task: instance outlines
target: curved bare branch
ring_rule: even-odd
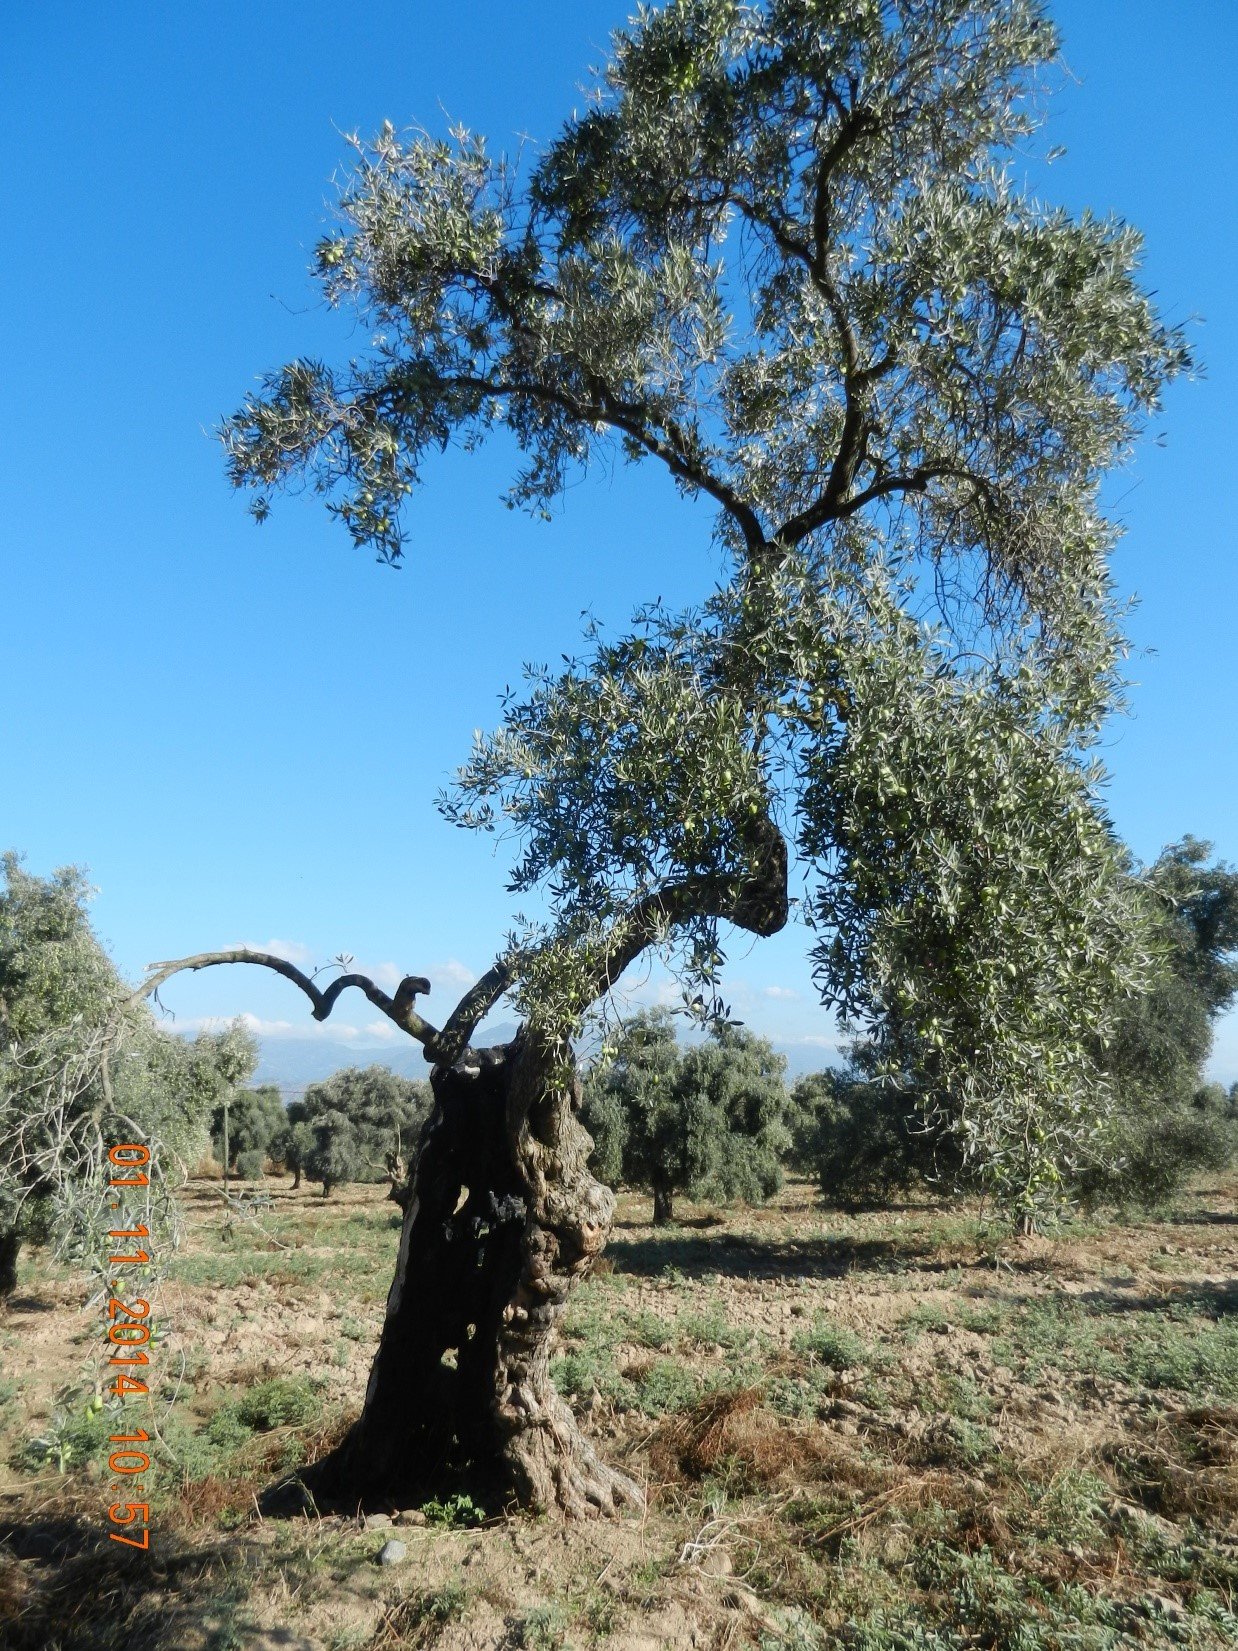
[[[245,948],[197,954],[187,958],[151,964],[152,972],[132,995],[131,1002],[148,996],[175,973],[230,963],[245,963],[265,967],[279,973],[298,987],[311,1001],[313,1018],[321,1022],[327,1019],[341,993],[352,986],[361,990],[371,1003],[403,1030],[423,1045],[429,1058],[438,1059],[441,1033],[415,1010],[413,998],[430,993],[430,982],[424,977],[404,977],[393,999],[364,974],[351,972],[340,975],[323,990],[311,978],[285,958]]]
[[[615,925],[594,983],[595,996],[601,996],[667,925],[696,916],[716,916],[758,935],[771,935],[783,927],[788,916],[786,843],[776,825],[765,816],[754,825],[749,873],[737,889],[734,879],[701,876],[687,878],[646,897]],[[152,971],[128,1001],[141,1001],[175,973],[231,963],[246,963],[269,968],[294,983],[311,1000],[313,1018],[325,1022],[342,991],[355,986],[393,1022],[422,1044],[428,1060],[449,1065],[461,1059],[475,1028],[514,981],[512,964],[501,958],[464,994],[440,1031],[418,1014],[412,1003],[431,989],[427,978],[406,976],[392,998],[365,975],[353,972],[340,975],[324,989],[289,960],[243,947],[152,964]]]

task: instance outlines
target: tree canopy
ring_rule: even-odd
[[[1109,1128],[1107,1157],[1083,1177],[1083,1189],[1093,1201],[1156,1203],[1171,1195],[1194,1169],[1225,1167],[1238,1149],[1238,1136],[1223,1089],[1205,1084],[1204,1068],[1212,1048],[1214,1021],[1238,996],[1238,873],[1222,862],[1208,864],[1212,845],[1189,836],[1164,848],[1153,865],[1139,868],[1136,887],[1150,914],[1155,946],[1155,968],[1148,990],[1126,1003],[1100,1060],[1114,1088],[1116,1105]]]
[[[586,1081],[582,1119],[595,1141],[595,1162],[605,1182],[646,1189],[654,1195],[654,1222],[673,1220],[673,1197],[679,1191],[695,1199],[743,1199],[758,1203],[775,1192],[782,1182],[781,1158],[790,1142],[784,1119],[788,1098],[783,1079],[786,1063],[767,1041],[740,1027],[714,1023],[708,1042],[680,1048],[669,1012],[660,1010],[640,1013],[627,1024],[610,1060]]]
[[[1086,1150],[1063,1155],[1057,1166],[1068,1178],[1065,1190],[1088,1203],[1162,1203],[1194,1170],[1226,1167],[1238,1149],[1231,1099],[1220,1085],[1206,1085],[1203,1070],[1212,1046],[1213,1022],[1231,1003],[1238,988],[1238,875],[1223,863],[1208,865],[1210,845],[1189,837],[1166,847],[1152,866],[1131,866],[1127,891],[1142,908],[1151,936],[1151,967],[1143,990],[1123,1001],[1107,1040],[1090,1051],[1112,1090],[1112,1109],[1092,1119]],[[810,1075],[795,1086],[791,1109],[798,1166],[818,1176],[825,1196],[845,1204],[883,1198],[919,1183],[947,1190],[966,1188],[977,1167],[909,1079],[882,1082],[890,1049],[908,1041],[915,1004],[900,1003],[874,1034],[850,1043],[847,1069]]]
[[[91,929],[88,912],[89,884],[81,870],[65,867],[44,880],[25,871],[17,854],[7,853],[0,862],[4,880],[0,890],[0,1289],[11,1288],[17,1249],[23,1237],[45,1237],[56,1218],[71,1226],[80,1201],[96,1195],[108,1144],[120,1137],[148,1144],[157,1168],[186,1171],[205,1151],[212,1108],[223,1093],[253,1072],[257,1047],[239,1023],[218,1033],[201,1033],[193,1043],[162,1030],[145,1004],[136,1000]]]
[[[242,1154],[265,1156],[286,1123],[286,1112],[277,1086],[268,1084],[252,1088],[241,1088],[227,1098],[228,1168],[234,1167]],[[212,1147],[217,1158],[223,1162],[225,1112],[222,1100],[211,1116]]]
[[[346,1068],[308,1086],[303,1097],[288,1106],[284,1131],[273,1144],[299,1179],[303,1171],[313,1180],[321,1180],[318,1170],[329,1165],[331,1184],[381,1180],[392,1173],[392,1165],[414,1146],[433,1104],[428,1083],[400,1076],[385,1066],[373,1064],[366,1068]],[[319,1130],[320,1121],[329,1114],[332,1122]],[[311,1138],[320,1144],[311,1149]],[[333,1142],[329,1152],[323,1143]]]
[[[766,937],[801,915],[824,1000],[872,1042],[875,1078],[908,1089],[980,1181],[1029,1227],[1058,1202],[1105,1114],[1108,1081],[1097,1056],[1124,1001],[1148,979],[1151,941],[1088,754],[1120,696],[1124,638],[1107,566],[1115,535],[1098,490],[1191,355],[1139,285],[1140,237],[1120,221],[1043,206],[1022,182],[1058,45],[1041,0],[669,0],[618,32],[598,93],[526,169],[464,130],[356,138],[334,228],[314,254],[324,296],[370,338],[347,363],[300,358],[268,378],[221,429],[231,477],[264,518],[276,488],[314,486],[357,541],[391,564],[405,558],[409,498],[437,450],[503,430],[521,454],[507,503],[549,515],[574,471],[613,455],[663,468],[684,494],[713,502],[717,545],[698,605],[676,613],[654,602],[617,634],[595,627],[561,669],[532,671],[440,802],[448,818],[513,840],[512,891],[542,903],[438,1026],[420,1010],[429,980],[409,974],[392,994],[351,968],[325,985],[282,958],[241,947],[157,965],[147,990],[179,970],[246,961],[292,979],[321,1021],[352,987],[425,1047],[435,1106],[422,1135],[384,1327],[360,1422],[316,1479],[355,1504],[359,1486],[391,1498],[462,1460],[502,1462],[523,1500],[582,1513],[640,1499],[637,1486],[599,1460],[549,1381],[549,1345],[571,1290],[605,1243],[615,1201],[590,1173],[572,1041],[633,961],[654,948],[678,971],[688,1006],[717,1023],[728,926]],[[473,1031],[505,992],[522,1022],[509,1044],[476,1050]]]
[[[608,451],[666,468],[684,494],[712,499],[726,572],[698,610],[643,609],[635,624],[513,696],[441,805],[450,819],[515,838],[514,890],[544,894],[550,921],[520,934],[443,1030],[402,1018],[435,1058],[453,1052],[502,990],[560,1047],[635,955],[661,945],[701,1009],[715,1007],[725,923],[769,935],[788,919],[787,839],[800,856],[822,998],[862,1027],[908,1005],[887,1070],[909,1071],[1005,1204],[1031,1220],[1086,1144],[1105,1086],[1088,1050],[1148,966],[1145,939],[1086,751],[1120,696],[1121,631],[1106,561],[1116,533],[1099,508],[1098,485],[1191,356],[1139,286],[1140,236],[1118,220],[1045,207],[1020,184],[1014,163],[1036,130],[1058,39],[1039,0],[670,0],[621,32],[592,107],[566,125],[528,173],[461,128],[445,140],[386,127],[356,158],[314,265],[329,304],[355,311],[373,345],[342,369],[302,358],[271,377],[222,428],[231,475],[265,517],[273,487],[308,476],[355,538],[391,563],[406,555],[405,505],[434,450],[506,427],[524,455],[507,503],[548,515],[573,471]]]

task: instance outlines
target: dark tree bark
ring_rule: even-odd
[[[642,1503],[637,1486],[598,1458],[555,1389],[548,1372],[551,1342],[571,1289],[605,1244],[613,1214],[614,1196],[587,1171],[590,1138],[576,1119],[580,1087],[575,1077],[557,1080],[550,1054],[524,1035],[508,1046],[465,1053],[458,1062],[432,1071],[435,1104],[416,1160],[380,1345],[372,1368],[362,1416],[336,1452],[299,1476],[319,1503],[409,1505],[461,1473],[478,1474],[528,1506],[588,1516]]]
[[[653,1225],[666,1225],[673,1223],[673,1191],[669,1187],[655,1186],[653,1190]]]
[[[18,1281],[17,1266],[22,1239],[16,1227],[0,1230],[0,1297],[8,1296],[16,1290]]]

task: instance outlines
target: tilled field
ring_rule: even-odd
[[[652,1229],[644,1200],[626,1196],[601,1271],[573,1300],[555,1376],[605,1452],[648,1486],[645,1517],[579,1526],[509,1514],[448,1486],[439,1500],[362,1519],[263,1519],[256,1506],[263,1485],[334,1440],[358,1409],[394,1260],[397,1215],[376,1187],[347,1188],[331,1200],[271,1183],[272,1210],[226,1222],[217,1184],[195,1181],[183,1195],[187,1236],[157,1308],[168,1328],[151,1353],[151,1398],[117,1415],[91,1406],[107,1355],[99,1303],[84,1308],[81,1282],[35,1255],[1,1320],[0,1643],[14,1651],[401,1647],[755,1647],[1047,1651],[1133,1646],[1234,1647],[1238,1635],[1238,1187],[1208,1182],[1165,1217],[1076,1227],[1058,1238],[1000,1238],[973,1210],[909,1206],[856,1217],[822,1209],[802,1182],[759,1210],[685,1209],[681,1226]],[[157,1436],[149,1472],[150,1551],[109,1542],[107,1436],[144,1426]]]

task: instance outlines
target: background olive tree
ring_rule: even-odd
[[[1092,1057],[1111,1087],[1110,1106],[1093,1120],[1092,1151],[1060,1160],[1062,1197],[1092,1203],[1160,1203],[1181,1187],[1192,1171],[1227,1167],[1238,1148],[1229,1094],[1204,1080],[1216,1017],[1230,1007],[1238,987],[1238,875],[1223,864],[1206,865],[1211,846],[1190,837],[1163,850],[1154,865],[1129,869],[1128,890],[1148,922],[1153,959],[1143,989],[1122,1000],[1105,1041],[1093,1045]],[[908,1041],[905,1005],[897,1005],[874,1034],[850,1044],[846,1068],[802,1078],[792,1094],[792,1128],[797,1166],[816,1176],[826,1198],[844,1204],[873,1201],[920,1187],[936,1196],[985,1186],[954,1132],[927,1105],[906,1065],[892,1075],[887,1051]]]
[[[679,1047],[671,1014],[658,1010],[637,1014],[625,1027],[608,1061],[585,1080],[582,1119],[594,1140],[594,1165],[607,1185],[628,1185],[653,1194],[655,1224],[671,1222],[676,1192],[694,1199],[764,1201],[782,1184],[781,1160],[790,1142],[784,1119],[788,1099],[784,1081],[786,1062],[766,1040],[741,1027],[715,1022],[706,1043]]]
[[[286,1124],[286,1113],[278,1087],[274,1085],[264,1085],[254,1088],[241,1088],[227,1098],[227,1168],[237,1168],[243,1155],[249,1168],[257,1165],[258,1175],[274,1141]],[[225,1162],[224,1139],[225,1109],[222,1101],[214,1110],[211,1120],[211,1145],[214,1156],[221,1164]]]
[[[322,1180],[317,1170],[329,1165],[332,1187],[348,1182],[392,1180],[393,1192],[402,1203],[409,1151],[413,1151],[433,1105],[428,1083],[405,1078],[380,1065],[373,1064],[366,1068],[345,1068],[307,1087],[303,1097],[290,1103],[283,1113],[283,1125],[270,1137],[269,1152],[293,1172],[297,1186],[303,1172],[312,1180]],[[320,1120],[329,1113],[335,1122],[320,1129]]]
[[[1218,1085],[1207,1085],[1203,1071],[1212,1049],[1214,1022],[1238,996],[1238,873],[1222,862],[1208,864],[1212,845],[1189,836],[1165,848],[1153,864],[1139,871],[1138,884],[1158,941],[1158,964],[1149,990],[1127,1003],[1100,1058],[1114,1087],[1116,1102],[1110,1125],[1110,1152],[1083,1177],[1081,1193],[1092,1202],[1156,1204],[1176,1192],[1192,1172],[1228,1167],[1238,1152],[1238,1132],[1229,1095]]]
[[[98,1218],[105,1193],[108,1147],[120,1140],[144,1143],[152,1154],[148,1215],[163,1228],[173,1215],[157,1197],[167,1177],[182,1179],[206,1151],[212,1110],[257,1064],[257,1047],[239,1023],[221,1032],[201,1034],[191,1043],[160,1028],[148,1007],[135,999],[91,929],[88,912],[89,886],[82,871],[65,867],[44,880],[25,871],[17,855],[8,852],[0,863],[4,881],[0,889],[0,1294],[13,1291],[21,1243],[53,1237],[101,1271],[107,1224]]]

